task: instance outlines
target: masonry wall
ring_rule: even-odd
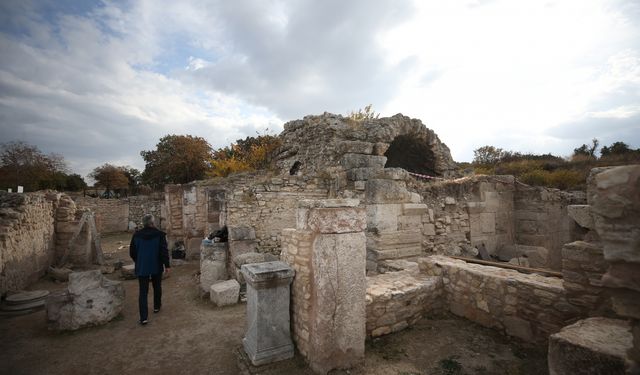
[[[141,218],[146,213],[152,213],[156,217],[158,225],[162,226],[161,208],[164,202],[147,196],[132,196],[132,197],[117,199],[106,199],[87,197],[75,197],[74,200],[79,208],[87,208],[95,213],[96,226],[99,233],[103,234],[127,231],[134,227],[141,224]]]
[[[281,233],[284,228],[296,227],[296,217],[297,201],[305,199],[325,199],[329,190],[321,179],[310,179],[300,176],[281,176],[275,177],[265,174],[253,173],[242,175],[237,175],[224,180],[218,179],[183,185],[170,185],[165,188],[165,205],[168,209],[167,216],[167,230],[172,240],[185,240],[187,247],[191,247],[190,242],[194,242],[193,247],[197,249],[202,238],[225,224],[228,228],[240,227],[249,227],[254,229],[257,252],[280,253],[281,243]]]
[[[562,245],[576,240],[576,227],[573,220],[567,214],[567,205],[586,203],[586,195],[579,193],[569,193],[554,189],[535,187],[517,183],[514,198],[514,210],[516,243],[523,245],[545,247],[548,251],[548,267],[554,270],[562,270]]]
[[[421,195],[424,203],[429,207],[428,216],[424,219],[423,236],[423,247],[426,253],[431,253],[453,255],[461,255],[467,246],[477,247],[483,244],[490,254],[495,254],[500,247],[514,244],[515,238],[513,220],[514,182],[513,176],[479,176],[475,177],[448,181],[435,181],[413,180],[410,187]]]
[[[428,275],[441,275],[448,308],[453,313],[485,326],[498,329],[527,341],[545,341],[550,334],[557,332],[563,327],[580,318],[580,310],[567,301],[561,279],[533,274],[523,274],[513,270],[467,263],[462,261],[440,256],[433,256],[419,259],[420,269]]]
[[[4,296],[9,291],[17,291],[23,289],[43,275],[55,256],[54,209],[59,198],[59,194],[51,193],[33,193],[21,194],[0,192],[0,295]]]

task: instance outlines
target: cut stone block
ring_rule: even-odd
[[[371,179],[367,181],[365,195],[368,203],[411,203],[411,193],[406,188],[406,183],[403,181],[384,179]]]
[[[362,154],[366,154],[368,155],[373,154],[374,144],[369,142],[357,141],[342,141],[337,144],[338,151],[344,154],[349,153]]]
[[[401,168],[385,168],[377,172],[374,178],[380,179],[401,180],[406,180],[410,177],[407,171]]]
[[[341,160],[341,164],[344,169],[361,168],[366,167],[383,168],[386,163],[387,159],[386,157],[382,156],[348,153],[344,154]]]
[[[217,261],[204,260],[201,264],[200,284],[201,290],[204,294],[208,293],[210,291],[210,287],[214,284],[227,279],[226,265],[223,262]]]
[[[240,284],[236,280],[233,279],[221,282],[211,285],[210,290],[210,300],[217,306],[224,306],[236,304],[238,301],[240,289]]]
[[[137,277],[135,274],[135,264],[128,264],[130,265],[126,265],[122,266],[121,271],[121,276],[126,280],[136,279]]]
[[[349,207],[342,207],[340,208],[317,208],[310,211],[308,216],[306,229],[321,233],[340,233],[361,232],[367,227],[365,208]]]
[[[549,340],[548,361],[550,375],[577,375],[606,374],[610,375],[625,374],[625,367],[626,353],[632,346],[632,338],[631,329],[628,322],[621,320],[602,318],[589,318],[578,322],[572,325],[565,327],[559,332],[550,336]]]
[[[228,242],[229,246],[229,252],[228,256],[233,259],[239,255],[249,253],[256,252],[257,246],[257,242],[254,240],[236,240]]]
[[[568,216],[575,220],[578,225],[584,228],[591,229],[595,228],[593,217],[591,214],[591,209],[589,205],[568,205],[567,210]]]
[[[393,232],[398,230],[398,217],[402,212],[402,204],[372,204],[366,206],[367,224],[367,228],[369,231],[374,230],[378,232]]]
[[[214,242],[208,239],[204,239],[201,244],[200,251],[200,261],[206,260],[226,262],[227,258],[228,246],[228,242]]]
[[[255,231],[253,227],[245,226],[240,226],[236,227],[228,227],[228,236],[230,241],[239,240],[255,240],[256,236]]]
[[[403,213],[405,215],[422,215],[427,213],[428,211],[428,207],[426,204],[407,203],[403,204],[402,203]]]

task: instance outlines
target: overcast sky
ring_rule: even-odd
[[[105,162],[144,169],[140,151],[154,149],[160,137],[169,134],[189,134],[206,138],[215,149],[267,129],[272,133],[281,132],[284,122],[327,111],[343,114],[371,103],[383,117],[401,113],[421,120],[449,146],[455,161],[471,161],[474,149],[487,144],[516,151],[568,155],[576,147],[596,137],[605,145],[619,140],[640,148],[640,1],[634,0],[462,0],[458,1],[344,0],[129,1],[1,0],[0,5],[0,142],[21,140],[38,146],[43,151],[63,154],[73,171],[84,175]]]

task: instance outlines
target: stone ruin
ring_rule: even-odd
[[[237,290],[252,290],[242,269],[278,259],[291,267],[290,329],[295,349],[317,373],[356,366],[364,360],[365,340],[403,330],[429,314],[448,312],[529,342],[549,343],[549,367],[552,374],[570,374],[575,363],[596,373],[634,373],[638,371],[640,332],[638,306],[640,287],[637,280],[640,245],[640,165],[593,170],[586,193],[527,186],[508,176],[475,176],[459,178],[447,147],[419,121],[401,115],[360,122],[327,113],[286,123],[274,169],[165,187],[162,217],[170,242],[183,241],[189,259],[200,261],[200,291],[219,305],[237,302]],[[270,358],[260,354],[261,328],[248,332],[249,356],[265,364]],[[214,242],[202,239],[225,226],[229,230],[228,242]],[[275,317],[280,326],[284,320],[280,313]],[[474,259],[484,254],[485,264]],[[265,307],[248,300],[256,309]]]

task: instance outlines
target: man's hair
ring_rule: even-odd
[[[142,223],[143,227],[150,227],[155,226],[155,220],[153,215],[151,214],[145,214],[142,218]]]

